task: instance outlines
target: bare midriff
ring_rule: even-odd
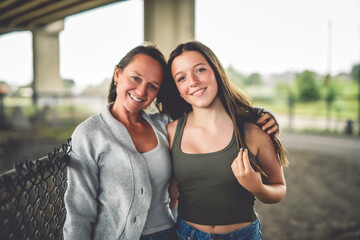
[[[233,231],[238,230],[247,226],[252,223],[250,222],[239,223],[227,225],[204,225],[193,223],[186,221],[184,221],[188,224],[192,226],[201,231],[214,234],[220,234],[229,233]]]

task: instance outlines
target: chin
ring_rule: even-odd
[[[141,111],[141,110],[145,108],[146,107],[134,106],[129,106],[125,107],[128,112],[133,113],[137,113]]]
[[[209,103],[205,103],[201,104],[193,104],[194,107],[201,108],[206,108],[210,107],[211,104]]]

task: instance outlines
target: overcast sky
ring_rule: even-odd
[[[203,0],[196,0],[196,7],[195,38],[209,46],[216,54],[225,67],[231,64],[240,71],[244,73],[258,72],[262,74],[279,73],[287,71],[295,71],[312,70],[325,75],[329,70],[329,33],[331,33],[331,74],[350,71],[352,65],[360,61],[360,0],[354,0]],[[82,88],[89,84],[96,84],[111,76],[114,66],[127,51],[143,42],[143,2],[139,0],[132,0],[111,5],[70,17],[65,20],[65,28],[60,35],[60,72],[62,77],[75,80],[77,87]],[[30,32],[18,32],[0,36],[0,80],[4,80],[16,85],[20,85],[30,83],[32,78],[32,37]]]

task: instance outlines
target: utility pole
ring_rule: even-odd
[[[334,97],[331,92],[331,78],[332,50],[332,23],[330,20],[328,23],[328,57],[327,61],[328,67],[328,73],[326,77],[325,75],[325,84],[324,84],[327,91],[326,96],[325,102],[326,102],[327,121],[327,125],[326,127],[327,131],[330,131],[331,120],[332,104],[334,99],[332,98]]]
[[[330,20],[328,23],[328,75],[331,76],[332,60],[332,23]]]
[[[358,127],[357,125],[358,129],[358,136],[360,136],[360,25],[359,28],[359,55],[359,59],[358,76],[358,80],[357,78],[358,82]]]

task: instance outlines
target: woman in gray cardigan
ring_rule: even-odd
[[[174,219],[169,206],[169,200],[167,189],[171,174],[171,161],[168,149],[166,129],[169,119],[166,115],[155,114],[151,115],[142,110],[147,107],[153,102],[160,88],[162,81],[167,78],[166,67],[166,62],[162,54],[153,46],[139,46],[130,51],[120,62],[116,67],[108,98],[109,104],[102,112],[89,118],[78,126],[72,136],[72,147],[70,163],[68,169],[68,186],[65,196],[67,215],[64,227],[64,239],[138,239],[143,235],[148,235],[156,233],[169,239],[174,225]]]
[[[169,81],[165,60],[160,51],[154,46],[140,46],[131,50],[120,62],[115,69],[108,97],[108,104],[102,112],[87,119],[76,128],[72,136],[72,148],[68,170],[68,187],[65,194],[65,202],[67,213],[64,229],[64,239],[130,239],[173,239],[174,218],[169,207],[170,199],[167,191],[172,170],[166,127],[170,120],[166,114],[149,114],[144,111],[153,101],[157,96],[156,105],[161,111],[161,100],[165,90],[160,88],[162,81]],[[270,131],[278,131],[272,115],[268,114],[259,119],[263,121],[269,120],[268,125],[274,128]]]

